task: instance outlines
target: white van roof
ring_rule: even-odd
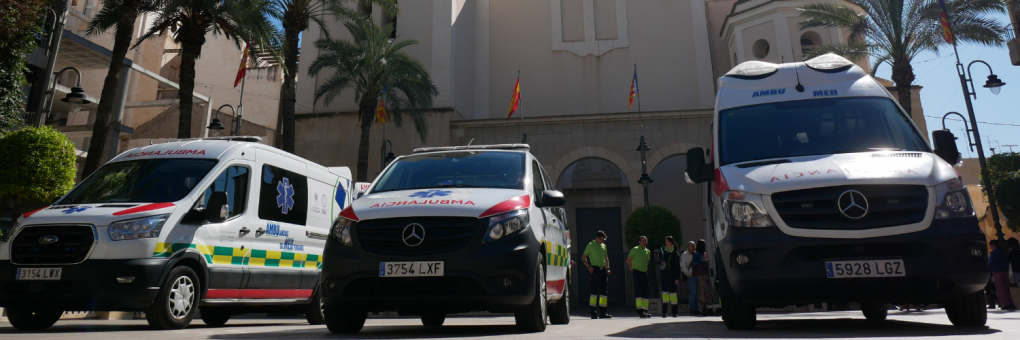
[[[827,54],[803,62],[776,64],[758,61],[749,61],[740,64],[719,79],[719,92],[716,98],[716,111],[730,108],[772,102],[790,101],[828,97],[884,97],[893,98],[886,89],[862,69],[845,58],[832,54]]]

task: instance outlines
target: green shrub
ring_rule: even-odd
[[[629,247],[634,247],[638,245],[638,236],[644,236],[648,237],[648,248],[653,249],[664,246],[665,237],[672,235],[681,244],[683,240],[680,221],[672,212],[665,208],[657,206],[650,206],[650,211],[646,213],[644,207],[637,208],[631,213],[627,219],[625,227],[625,239]]]
[[[20,116],[24,112],[25,100],[23,89],[27,84],[24,73],[27,69],[27,58],[37,44],[36,36],[40,32],[41,16],[43,12],[45,2],[41,0],[23,0],[19,1],[6,1],[0,5],[0,129],[5,129],[20,125],[21,121]]]
[[[0,197],[20,196],[23,200],[48,203],[66,193],[75,185],[76,169],[75,145],[63,134],[45,125],[41,128],[29,128],[16,131],[0,137],[0,163],[5,168],[0,173]]]
[[[1020,232],[1020,153],[1011,152],[996,154],[988,158],[988,169],[993,178],[992,188],[994,188],[995,198],[996,203],[999,209],[1009,222],[1005,225],[1015,232]]]

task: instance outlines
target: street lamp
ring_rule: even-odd
[[[395,159],[395,155],[392,151],[392,142],[387,139],[382,139],[381,159],[382,161],[380,170],[384,168]]]
[[[71,92],[66,95],[61,101],[67,103],[69,106],[69,113],[74,114],[80,111],[83,105],[91,103],[81,86],[82,76],[80,70],[74,67],[66,67],[58,72],[57,73],[55,79],[59,79],[65,71],[70,70],[76,72],[76,85],[71,88]],[[52,114],[52,109],[53,99],[51,98],[47,106],[47,116]],[[48,94],[51,96],[55,96],[56,81],[54,81]],[[44,118],[39,118],[41,122]]]
[[[224,104],[218,108],[216,114],[207,129],[214,130],[221,130],[225,129],[221,121],[218,117],[221,110],[225,107],[231,107],[232,115],[236,115],[236,112],[233,107],[229,104]],[[233,131],[230,131],[232,136],[233,135]],[[233,125],[231,129],[233,130]]]
[[[643,196],[645,212],[647,214],[650,210],[649,204],[648,187],[650,183],[654,182],[648,174],[646,164],[646,151],[651,150],[647,146],[643,134],[640,138],[639,145],[636,151],[639,151],[641,155],[642,171],[640,178],[637,182],[643,186]]]

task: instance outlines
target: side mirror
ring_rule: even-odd
[[[957,138],[947,129],[943,129],[941,130],[933,130],[932,135],[933,143],[935,148],[934,153],[948,163],[954,166],[958,165],[962,160],[962,156],[957,149],[956,140]]]
[[[360,198],[363,194],[367,191],[371,184],[370,182],[356,182],[355,184],[353,198],[356,199]]]
[[[700,147],[696,147],[688,150],[686,155],[687,163],[687,169],[685,172],[685,180],[689,183],[693,184],[706,182],[710,180],[712,176],[712,167],[711,163],[706,163],[704,149]]]
[[[229,207],[227,194],[224,192],[213,192],[210,197],[209,201],[203,213],[204,219],[210,223],[220,223],[226,221],[229,216]]]
[[[561,191],[553,190],[543,190],[540,195],[541,195],[539,200],[537,200],[536,206],[541,207],[563,207],[566,203],[564,196]]]

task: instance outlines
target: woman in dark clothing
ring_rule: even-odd
[[[661,268],[661,278],[660,287],[662,291],[662,318],[667,317],[667,309],[671,310],[673,317],[677,317],[679,308],[678,303],[677,289],[681,275],[679,246],[672,236],[667,236],[665,246],[659,249],[662,255]]]
[[[1009,289],[1009,282],[1008,277],[1009,264],[1006,259],[1006,254],[997,240],[991,240],[989,244],[991,251],[989,255],[989,265],[995,284],[996,291],[1001,309],[1006,310],[1012,310],[1016,309],[1011,297]]]
[[[1007,241],[1009,247],[1006,259],[1008,264],[1012,267],[1013,276],[1013,281],[1019,285],[1020,285],[1020,242],[1017,238],[1013,237]],[[1020,301],[1014,301],[1014,305],[1020,302]]]
[[[711,278],[708,274],[708,257],[706,249],[707,245],[706,241],[702,239],[697,242],[696,249],[692,263],[692,267],[694,274],[698,279],[699,306],[703,315],[710,315],[710,309],[707,307],[717,302],[711,283]]]

